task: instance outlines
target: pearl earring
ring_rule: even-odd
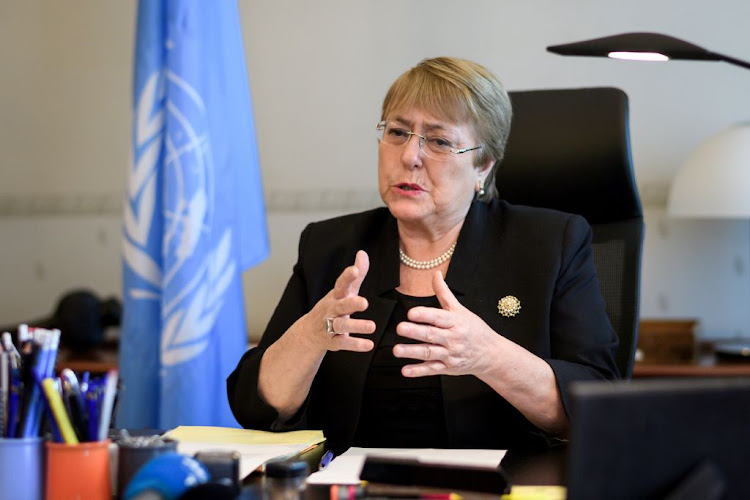
[[[476,192],[479,197],[483,196],[485,194],[484,183],[483,179],[479,178],[477,181],[476,188]]]

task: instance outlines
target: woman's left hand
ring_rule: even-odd
[[[415,307],[408,311],[408,321],[397,325],[396,331],[399,335],[421,342],[414,344],[396,344],[393,349],[394,356],[401,358],[409,358],[423,361],[422,363],[406,365],[402,369],[402,374],[407,377],[417,377],[441,374],[454,375],[479,375],[491,369],[493,363],[497,362],[499,355],[499,342],[502,338],[478,316],[460,304],[443,279],[442,273],[436,272],[433,276],[432,285],[442,309],[427,307]]]
[[[451,292],[440,272],[436,272],[432,281],[433,288],[442,308],[416,307],[410,309],[407,316],[409,321],[398,323],[396,330],[399,335],[419,341],[415,344],[396,344],[392,351],[397,358],[411,358],[422,362],[403,366],[401,372],[406,377],[418,377],[442,374],[451,375],[473,375],[487,384],[530,420],[534,425],[552,434],[562,434],[567,431],[568,419],[563,409],[555,376],[550,365],[539,357],[497,333],[479,317],[461,304]]]

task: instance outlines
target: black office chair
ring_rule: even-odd
[[[616,88],[584,88],[510,92],[514,115],[505,158],[498,167],[496,181],[500,197],[512,203],[551,208],[584,216],[592,226],[594,258],[608,314],[621,344],[616,353],[616,361],[623,378],[631,378],[638,335],[640,274],[640,266],[644,228],[642,210],[633,172],[630,153],[627,94]]]

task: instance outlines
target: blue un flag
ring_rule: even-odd
[[[140,0],[138,8],[134,80],[133,158],[129,173],[123,225],[123,317],[119,364],[123,384],[117,422],[119,427],[168,429],[180,425],[210,425],[237,426],[227,403],[225,380],[247,347],[241,272],[264,259],[268,253],[267,232],[250,96],[237,6],[234,1],[168,0]]]

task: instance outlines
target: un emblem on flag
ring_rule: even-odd
[[[124,219],[123,253],[126,271],[133,274],[132,286],[126,288],[127,300],[156,300],[161,304],[160,331],[160,358],[163,366],[175,365],[191,360],[206,349],[213,326],[224,302],[225,294],[236,274],[237,264],[234,257],[231,226],[221,223],[217,213],[216,181],[205,107],[199,92],[188,82],[172,72],[154,72],[147,80],[136,100],[133,136],[134,156],[129,178]]]

